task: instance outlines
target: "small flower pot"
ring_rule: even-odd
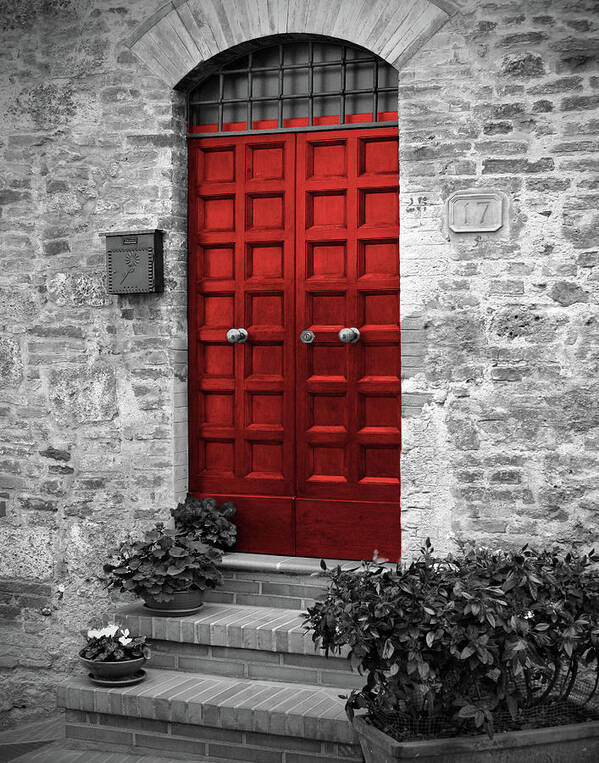
[[[199,589],[188,589],[188,590],[176,592],[170,600],[166,601],[157,601],[154,597],[148,596],[144,597],[145,604],[144,605],[152,614],[160,616],[184,616],[196,613],[203,606],[204,591]]]
[[[91,679],[95,682],[113,682],[118,685],[122,685],[123,682],[132,680],[136,682],[143,679],[145,672],[141,670],[146,661],[145,657],[128,660],[116,661],[98,661],[85,658],[80,655],[80,660],[86,669]]]

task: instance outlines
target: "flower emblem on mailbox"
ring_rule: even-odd
[[[139,252],[133,251],[127,253],[126,260],[128,267],[131,271],[135,269],[139,263],[140,259]]]

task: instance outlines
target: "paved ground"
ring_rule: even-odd
[[[169,757],[141,756],[133,754],[115,753],[106,751],[72,750],[64,746],[64,725],[61,718],[53,718],[48,720],[36,722],[8,730],[0,733],[0,763],[11,761],[15,763],[181,763],[181,759],[177,759]],[[207,759],[202,763],[211,763]]]
[[[28,754],[64,738],[64,731],[62,718],[54,717],[49,719],[31,723],[15,728],[0,731],[0,763],[13,760],[27,753]]]
[[[86,750],[70,750],[59,745],[50,745],[21,757],[14,759],[14,763],[184,763],[179,759],[149,756],[127,755],[129,754]]]

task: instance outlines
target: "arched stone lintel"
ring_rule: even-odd
[[[252,40],[286,34],[324,35],[359,45],[373,52],[399,70],[458,9],[467,0],[314,0],[310,4],[304,0],[170,0],[141,25],[127,43],[132,51],[171,87],[179,87],[189,73],[209,58],[230,48]]]

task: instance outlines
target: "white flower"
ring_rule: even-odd
[[[97,638],[95,639],[101,638],[102,634],[100,630],[92,629],[90,629],[87,633],[87,637],[91,639],[92,638]]]
[[[528,610],[524,615],[524,619],[532,619],[533,617],[534,616],[532,611],[530,610]]]
[[[111,638],[115,636],[119,629],[119,626],[115,624],[109,625],[99,631],[99,637],[107,637]]]
[[[118,640],[124,646],[125,646],[132,642],[132,639],[125,636],[121,636]]]

